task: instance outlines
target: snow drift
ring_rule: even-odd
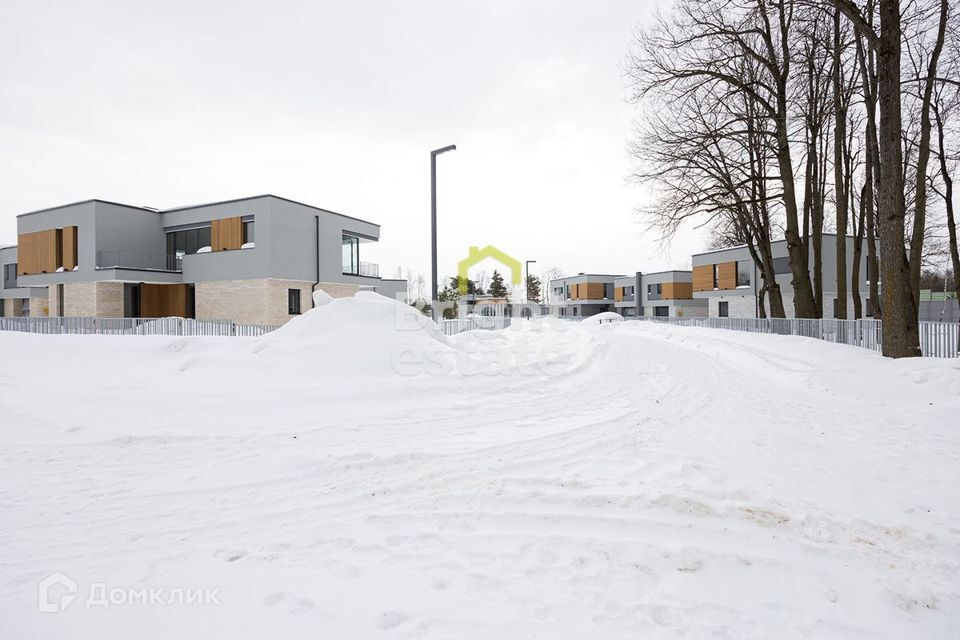
[[[396,319],[397,305],[367,294],[320,305],[274,334],[258,339],[0,335],[0,636],[12,638],[328,637],[337,638],[954,638],[960,625],[960,431],[960,361],[888,361],[869,351],[800,338],[627,322],[596,326],[547,320],[518,323],[506,331],[444,338],[423,318]],[[428,349],[484,364],[484,350],[510,356],[504,370],[398,372],[385,352],[398,348]],[[216,606],[121,602],[107,607],[85,605],[95,584],[120,593],[218,588]],[[64,612],[40,613],[37,585],[58,571],[74,581],[76,598]]]

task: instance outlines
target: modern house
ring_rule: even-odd
[[[585,317],[594,315],[598,313],[614,310],[614,281],[619,276],[611,275],[581,273],[575,276],[571,276],[550,281],[550,309],[552,314],[563,317]]]
[[[693,298],[692,283],[692,271],[669,270],[645,274],[637,274],[636,290],[640,292],[638,303],[640,311],[639,315],[658,317],[707,317],[707,301]]]
[[[22,287],[18,285],[17,268],[17,245],[0,247],[0,269],[2,269],[2,286],[0,286],[0,317],[15,317],[35,315],[46,315],[48,303],[48,294],[45,287]]]
[[[551,313],[560,316],[584,317],[611,310],[626,317],[649,316],[680,317],[705,317],[707,312],[707,301],[692,298],[692,275],[690,271],[670,270],[647,274],[637,272],[633,275],[616,275],[582,274],[550,281],[551,301]]]
[[[694,299],[707,301],[709,317],[759,317],[759,291],[762,286],[759,266],[754,262],[746,245],[741,245],[692,255],[692,283]],[[837,235],[824,233],[822,242],[823,314],[823,318],[836,318],[836,251]],[[795,317],[791,276],[786,240],[772,242],[775,273],[781,291],[786,317]],[[859,285],[864,314],[868,313],[867,297],[869,291],[866,266],[867,259],[865,254],[860,264]],[[847,269],[848,279],[853,270],[852,263],[854,238],[848,235],[846,241]],[[853,299],[848,286],[847,317],[853,318]],[[810,273],[814,272],[812,254],[810,260]]]
[[[362,244],[379,241],[380,228],[377,224],[273,195],[260,196],[161,210],[97,200],[89,200],[18,215],[18,243],[13,257],[2,254],[4,263],[16,264],[15,299],[29,299],[29,315],[113,317],[188,317],[203,320],[229,320],[245,324],[277,325],[312,307],[312,291],[322,289],[334,297],[347,296],[361,290],[372,290],[390,297],[405,297],[406,281],[380,278],[377,265],[361,261]]]

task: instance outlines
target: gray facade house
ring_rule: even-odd
[[[623,314],[655,317],[707,317],[707,301],[693,298],[692,291],[692,272],[683,270],[668,270],[651,273],[637,273],[634,279],[635,301],[636,308],[634,314]]]
[[[692,255],[693,277],[693,298],[707,301],[709,317],[759,317],[759,292],[762,286],[759,269],[745,244]],[[823,318],[836,318],[836,250],[837,236],[833,234],[823,234],[822,274],[823,282]],[[780,240],[772,243],[776,279],[781,291],[786,317],[795,317],[791,276],[786,241]],[[861,301],[865,316],[868,311],[867,298],[869,291],[866,266],[867,258],[864,253],[858,275]],[[846,236],[846,246],[848,282],[853,271],[852,262],[854,237]],[[853,318],[853,300],[848,283],[847,318]],[[812,275],[813,263],[811,255],[810,269]],[[765,301],[766,307],[769,316],[769,302]]]
[[[551,314],[562,317],[586,317],[608,311],[614,311],[614,281],[620,276],[599,274],[582,274],[551,280],[549,284],[550,288],[549,295]]]
[[[320,288],[335,297],[349,296],[360,290],[373,290],[389,297],[405,297],[406,281],[380,278],[377,265],[361,261],[364,244],[379,241],[380,228],[377,224],[273,195],[260,196],[161,210],[97,200],[78,202],[19,215],[15,274],[19,291],[46,289],[45,310],[30,306],[30,315],[109,317],[188,317],[203,320],[230,320],[241,324],[278,325],[312,307],[312,292]]]
[[[2,269],[2,283],[0,283],[0,317],[17,317],[46,315],[48,303],[48,294],[45,287],[22,287],[18,284],[17,269],[17,249],[16,245],[0,247],[0,269]]]

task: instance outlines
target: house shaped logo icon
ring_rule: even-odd
[[[520,284],[522,269],[519,261],[491,245],[488,245],[482,249],[472,245],[469,249],[468,256],[458,263],[458,286],[461,294],[466,294],[468,289],[468,272],[470,268],[487,258],[493,258],[511,271],[511,283],[516,286]]]
[[[65,610],[75,599],[78,587],[77,583],[63,573],[57,572],[40,581],[38,585],[38,606],[40,611],[46,613],[56,613]]]

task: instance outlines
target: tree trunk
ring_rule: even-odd
[[[854,250],[852,259],[851,280],[851,292],[854,310],[854,319],[861,319],[863,316],[863,311],[861,297],[859,273],[862,261],[862,257],[865,222],[865,194],[861,191],[859,221],[856,218],[856,210],[853,205],[853,189],[850,189],[851,195],[851,209],[854,213],[854,229],[855,235]]]
[[[947,164],[944,137],[944,124],[938,109],[934,109],[937,125],[939,157],[940,166],[944,187],[944,195],[949,241],[949,251],[952,263],[957,300],[960,301],[960,251],[958,251],[957,226],[955,215],[953,199],[953,181]]]
[[[876,242],[876,219],[875,190],[880,181],[880,165],[877,136],[876,113],[876,84],[874,70],[874,51],[863,46],[863,38],[858,36],[857,44],[866,114],[865,136],[865,180],[863,193],[867,250],[867,262],[868,298],[867,315],[876,318],[881,318],[882,314],[879,289],[879,267]]]
[[[913,230],[910,243],[911,290],[914,296],[919,296],[921,268],[925,232],[926,206],[927,169],[931,152],[930,144],[932,125],[930,116],[932,97],[940,53],[943,49],[948,11],[948,0],[941,0],[940,14],[936,41],[928,63],[921,108],[920,138],[917,151],[917,164],[915,182],[915,201]],[[919,312],[919,301],[915,300],[915,306]]]
[[[848,220],[846,184],[844,168],[844,152],[846,141],[846,124],[847,116],[842,84],[840,13],[835,9],[834,14],[833,81],[834,105],[834,179],[836,210],[836,289],[837,302],[835,309],[835,317],[839,319],[847,319],[847,286],[846,239]]]
[[[880,224],[881,277],[884,289],[882,301],[883,315],[882,347],[885,357],[920,357],[918,318],[916,296],[911,289],[911,273],[905,250],[905,205],[903,167],[903,153],[901,143],[902,118],[901,109],[901,21],[899,0],[880,0],[880,33],[877,43],[878,98],[880,117],[878,136],[881,180],[878,185],[878,205]]]

